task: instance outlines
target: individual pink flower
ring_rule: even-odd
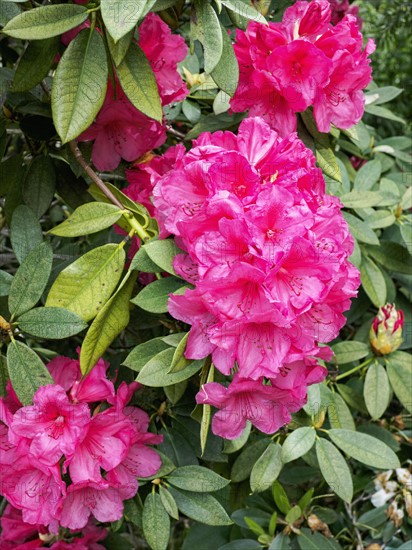
[[[38,536],[38,527],[34,525],[23,522],[21,511],[8,504],[7,505],[0,519],[1,530],[0,537],[0,547],[4,550],[24,548],[23,544],[31,544],[26,548],[37,548],[43,546],[43,541]]]
[[[245,32],[237,29],[236,42],[234,46],[240,69],[239,85],[231,101],[232,110],[238,112],[249,110],[249,116],[261,116],[284,137],[296,130],[296,114],[313,105],[315,118],[319,131],[328,132],[332,123],[344,130],[357,123],[364,112],[363,90],[371,80],[371,72],[369,56],[375,49],[371,39],[362,51],[362,38],[354,15],[347,15],[334,27],[331,23],[331,6],[327,0],[312,0],[311,2],[299,1],[286,10],[281,23],[271,23],[265,25],[251,21]]]

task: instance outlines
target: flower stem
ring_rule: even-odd
[[[348,371],[341,374],[337,376],[334,380],[337,381],[351,375],[366,366],[374,360],[374,357],[370,357],[365,361],[364,362]]]

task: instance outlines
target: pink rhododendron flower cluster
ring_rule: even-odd
[[[63,538],[59,540],[43,526],[30,524],[23,521],[21,511],[8,504],[7,505],[0,520],[1,529],[0,538],[0,548],[3,550],[30,550],[36,548],[47,547],[53,550],[66,550],[74,547],[77,550],[105,550],[105,547],[98,543],[105,539],[108,533],[107,529],[99,527],[90,520],[81,533],[72,530],[68,530],[63,534]]]
[[[343,312],[348,309],[359,285],[359,271],[347,260],[353,249],[353,240],[340,211],[340,199],[327,195],[321,171],[315,165],[315,158],[294,133],[283,139],[260,118],[249,118],[242,122],[237,136],[230,132],[203,133],[194,143],[194,147],[185,155],[182,145],[167,153],[176,158],[174,167],[161,176],[153,172],[154,202],[163,237],[173,234],[185,254],[179,254],[174,261],[175,271],[194,286],[182,295],[172,295],[169,300],[169,311],[174,317],[192,325],[186,351],[187,358],[200,359],[211,354],[215,366],[225,375],[236,373],[228,389],[216,383],[206,384],[197,396],[198,402],[211,404],[221,409],[212,422],[215,434],[230,438],[238,437],[248,419],[264,432],[271,433],[290,420],[290,412],[298,410],[305,403],[307,386],[323,379],[327,371],[313,358],[330,358],[330,349],[321,345],[334,339],[345,322]]]
[[[125,95],[117,82],[115,90],[110,81],[104,103],[96,118],[95,122],[79,137],[79,141],[94,141],[92,153],[92,160],[98,170],[114,170],[122,158],[129,162],[134,161],[150,150],[163,144],[166,139],[166,133],[164,125],[148,117],[136,109]],[[188,49],[182,37],[171,33],[170,29],[155,13],[149,13],[139,27],[139,44],[146,55],[154,72],[163,107],[186,97],[188,91],[177,70],[177,64],[186,57]]]
[[[372,39],[362,51],[362,38],[354,15],[347,15],[335,26],[331,26],[331,6],[327,0],[314,0],[310,2],[301,1],[286,10],[281,23],[270,23],[266,25],[250,21],[246,31],[237,30],[234,48],[240,67],[239,86],[230,104],[233,111],[240,112],[249,109],[249,116],[261,116],[284,137],[297,129],[296,112],[302,112],[312,105],[318,129],[322,132],[329,132],[332,123],[339,128],[347,129],[359,121],[364,113],[364,99],[363,90],[371,80],[370,54],[376,49]]]
[[[160,443],[163,437],[148,432],[149,418],[146,412],[127,404],[140,384],[121,383],[116,393],[112,382],[106,378],[108,364],[100,360],[89,374],[82,379],[78,360],[58,356],[47,365],[55,383],[40,387],[35,394],[31,406],[22,406],[9,382],[7,397],[0,400],[0,492],[14,508],[22,511],[22,520],[28,524],[46,526],[51,533],[57,533],[60,526],[75,530],[84,528],[92,515],[100,522],[111,522],[122,518],[123,501],[134,497],[138,488],[137,478],[153,475],[161,465],[160,457],[149,445]]]

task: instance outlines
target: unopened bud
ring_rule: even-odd
[[[387,304],[380,308],[377,315],[373,321],[370,330],[370,342],[374,352],[378,355],[387,355],[398,349],[402,342],[402,329],[404,321],[404,315],[402,310],[396,310],[395,305]]]

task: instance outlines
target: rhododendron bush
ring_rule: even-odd
[[[407,123],[385,105],[403,91],[391,85],[379,88],[372,79],[373,56],[378,38],[362,34],[362,7],[345,1],[317,0],[279,3],[196,0],[34,2],[0,0],[2,109],[0,133],[2,180],[0,187],[2,262],[0,273],[0,549],[46,548],[188,550],[406,548],[412,535],[411,434],[412,341],[410,309],[411,196],[411,140],[403,134]]]

